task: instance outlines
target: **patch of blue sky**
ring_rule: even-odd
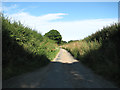
[[[10,7],[14,5],[16,5],[16,8],[12,9],[14,10],[8,11],[7,12],[7,13],[12,14],[19,12],[18,11],[30,13],[28,14],[35,16],[40,16],[45,15],[51,13],[64,13],[69,15],[63,15],[64,19],[57,19],[57,21],[66,21],[77,20],[92,19],[96,19],[103,18],[101,19],[108,18],[118,18],[118,3],[116,2],[3,2],[3,6]],[[54,21],[56,21],[55,19]]]

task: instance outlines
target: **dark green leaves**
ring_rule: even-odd
[[[44,35],[45,36],[51,39],[56,41],[57,44],[60,44],[62,39],[62,37],[58,31],[56,30],[50,30],[49,32]]]

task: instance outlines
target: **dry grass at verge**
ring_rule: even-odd
[[[64,47],[64,48],[71,52],[73,56],[77,59],[78,59],[83,56],[87,53],[91,51],[92,50],[96,50],[102,45],[97,42],[98,41],[93,42],[79,41],[77,42],[73,42],[62,46]]]

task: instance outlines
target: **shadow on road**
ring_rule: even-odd
[[[20,76],[15,77],[5,81],[4,83],[3,81],[3,88],[109,88],[114,87],[113,85],[100,77],[93,74],[93,72],[79,63],[80,62],[67,63],[55,62],[51,62],[48,66],[44,67],[33,72],[24,74]]]

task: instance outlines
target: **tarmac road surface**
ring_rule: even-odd
[[[90,69],[86,67],[82,64],[73,58],[70,53],[63,49],[60,49],[60,51],[56,57],[50,64],[45,67],[39,69],[35,71],[20,75],[7,80],[3,81],[3,88],[117,88],[112,83],[97,75],[93,73]]]

